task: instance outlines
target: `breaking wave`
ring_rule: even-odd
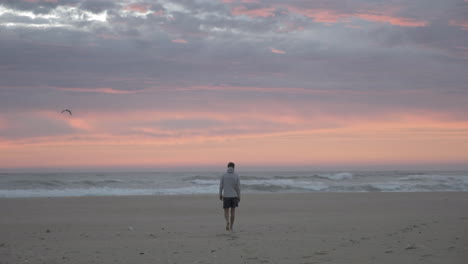
[[[57,174],[24,174],[0,173],[0,197],[52,197],[75,196],[116,196],[139,195],[170,195],[193,194],[217,194],[219,187],[219,181],[220,173],[211,172],[202,174],[178,173],[170,173],[120,174],[108,173],[98,174],[86,173],[61,175]],[[450,191],[468,191],[468,172],[390,172],[337,172],[331,173],[315,172],[256,172],[240,173],[243,192],[252,193],[263,193],[344,192],[427,192]]]

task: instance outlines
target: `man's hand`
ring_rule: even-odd
[[[223,200],[223,196],[221,194],[219,197],[220,200]]]

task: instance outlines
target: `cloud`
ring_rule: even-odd
[[[103,0],[89,0],[81,2],[80,7],[81,9],[92,12],[93,13],[98,14],[102,13],[106,11],[110,11],[114,10],[118,8],[118,6],[115,1]]]
[[[145,13],[149,11],[150,5],[148,4],[138,3],[134,3],[125,7],[124,9],[127,10],[143,13]]]
[[[82,88],[57,88],[58,90],[76,92],[91,92],[96,93],[115,94],[132,94],[142,92],[140,91],[129,91],[119,90],[115,90],[111,88],[94,88],[90,89]]]
[[[42,2],[51,3],[56,3],[59,1],[57,0],[20,0],[20,1],[32,3],[38,3]]]
[[[356,17],[360,18],[365,20],[378,22],[387,23],[398,26],[409,27],[423,27],[428,25],[428,22],[424,20],[420,20],[409,18],[391,16],[387,15],[377,14],[356,14]]]
[[[468,30],[468,19],[464,19],[466,20],[451,20],[450,19],[449,24],[453,26],[459,27],[464,30]]]
[[[183,39],[179,39],[181,38],[177,39],[173,39],[172,42],[177,43],[183,43],[184,44],[189,42]]]
[[[251,9],[247,9],[247,7],[243,6],[237,6],[232,9],[232,13],[234,16],[245,15],[251,17],[267,17],[274,16],[275,7],[269,8]]]
[[[271,48],[271,52],[273,53],[282,54],[286,54],[286,52],[278,49]]]
[[[382,13],[371,12],[367,13],[342,13],[336,10],[322,9],[301,9],[297,7],[293,6],[288,6],[288,8],[291,12],[306,16],[314,20],[314,22],[327,23],[336,23],[341,22],[345,23],[349,21],[354,18],[362,19],[367,21],[383,23],[388,23],[392,25],[406,27],[418,27],[427,26],[428,22],[424,20],[417,20],[419,19],[401,17],[389,15]]]
[[[410,145],[422,132],[427,140],[431,135],[443,141],[464,140],[467,105],[467,65],[466,2],[425,0],[404,1],[272,0],[267,1],[241,0],[192,1],[188,0],[160,1],[94,1],[86,0],[36,1],[0,0],[0,136],[2,142],[12,148],[21,144],[52,145],[59,148],[62,143],[77,151],[80,145],[106,145],[109,151],[123,153],[118,146],[147,143],[179,149],[179,154],[190,152],[188,145],[197,146],[196,150],[213,148],[212,155],[231,139],[242,145],[247,153],[258,143],[270,141],[270,151],[278,150],[306,154],[304,147],[316,136],[338,148],[341,139],[352,145],[356,138],[365,141],[366,136],[374,140],[364,142],[368,149],[387,136],[398,141],[399,136],[405,137]],[[72,119],[56,114],[65,108],[73,109]],[[294,137],[295,148],[287,149],[287,141]],[[149,160],[149,148],[139,158]],[[383,142],[379,151],[389,150]]]

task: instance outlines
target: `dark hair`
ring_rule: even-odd
[[[229,168],[230,167],[235,168],[235,164],[233,162],[229,162],[227,166]]]

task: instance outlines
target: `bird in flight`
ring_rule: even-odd
[[[68,112],[71,116],[72,114],[72,112],[68,109],[64,109],[66,110],[62,110],[61,113]]]

